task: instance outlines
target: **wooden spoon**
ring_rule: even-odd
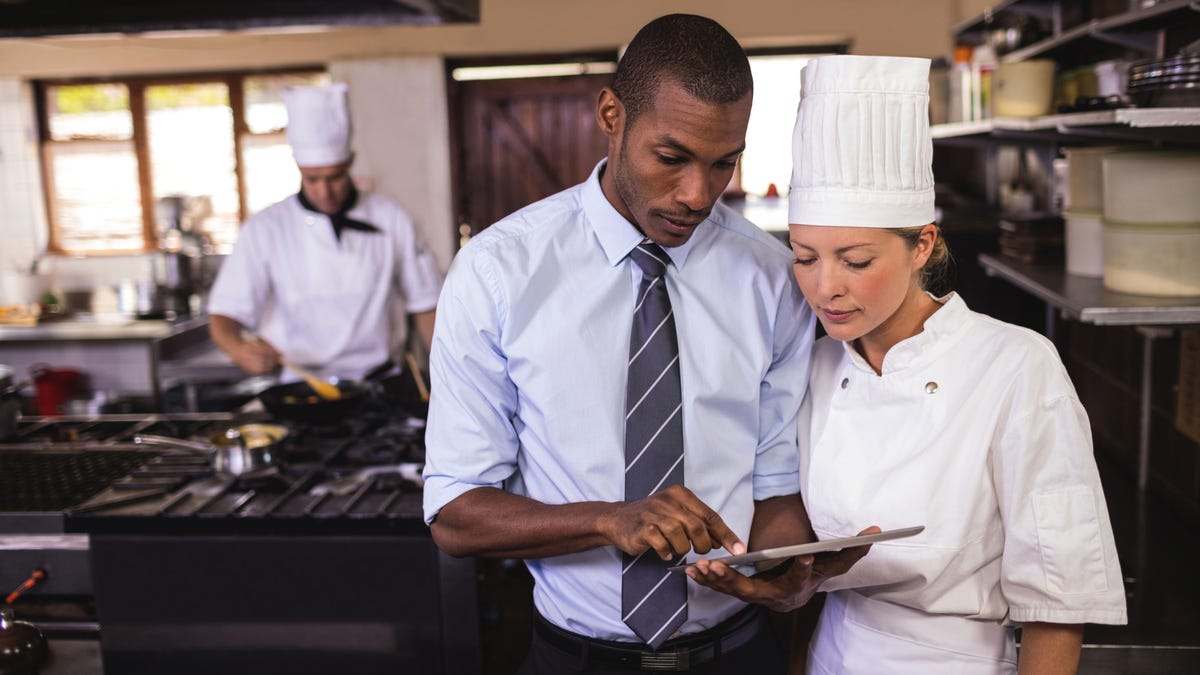
[[[341,398],[342,394],[340,390],[336,385],[321,379],[314,374],[282,358],[282,355],[279,360],[283,365],[291,370],[301,377],[316,393],[320,397],[327,400],[336,400]]]

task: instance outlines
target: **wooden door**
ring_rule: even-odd
[[[595,123],[595,107],[601,89],[611,83],[611,74],[456,82],[456,128],[457,222],[472,235],[520,208],[583,181],[607,151],[606,138]]]

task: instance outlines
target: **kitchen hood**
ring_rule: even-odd
[[[0,0],[0,39],[111,33],[127,34],[189,31],[287,29],[301,26],[344,27],[385,26],[401,24],[433,25],[457,23],[479,23],[481,0],[106,0]]]

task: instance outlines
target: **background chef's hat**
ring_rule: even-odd
[[[297,165],[301,167],[321,167],[341,164],[351,158],[350,127],[347,100],[347,85],[336,83],[326,87],[294,87],[283,90],[281,94],[287,110],[287,123],[286,132]]]
[[[925,225],[934,221],[934,188],[928,115],[929,59],[840,55],[814,59],[803,68],[801,97],[793,138],[793,171],[789,201],[789,224],[898,228]]]

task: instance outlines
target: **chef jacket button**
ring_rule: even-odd
[[[938,389],[938,383],[931,381],[926,383],[925,388],[926,393],[931,394],[936,393]]]
[[[841,388],[844,389],[848,388],[849,382],[849,378],[844,378],[841,383]]]
[[[310,225],[314,225],[315,219],[311,216],[307,216],[305,220],[306,224]]]

